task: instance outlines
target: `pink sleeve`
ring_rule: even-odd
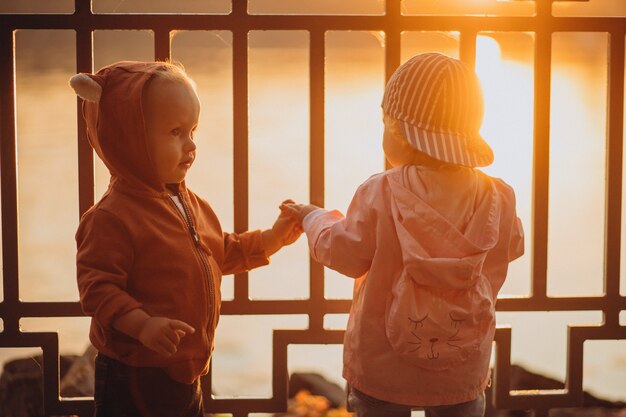
[[[524,254],[524,233],[522,223],[517,215],[516,208],[516,197],[513,188],[500,179],[494,179],[494,183],[497,188],[503,210],[500,227],[501,240],[498,244],[499,248],[495,251],[502,261],[511,262]]]
[[[517,206],[515,193],[512,187],[503,182],[501,182],[505,187],[500,195],[507,208],[508,218],[510,222],[508,229],[509,233],[508,246],[508,263],[520,257],[524,254],[524,233],[522,223],[520,219],[517,215],[516,206]]]
[[[85,314],[92,316],[96,324],[101,327],[105,336],[113,330],[112,326],[116,319],[132,310],[143,307],[141,303],[126,292],[128,276],[133,260],[133,247],[125,228],[113,214],[100,210],[96,210],[87,214],[82,220],[76,233],[77,249],[77,281],[81,306]]]
[[[508,260],[510,262],[520,257],[524,254],[524,234],[522,224],[520,219],[515,215],[514,219],[509,242]]]
[[[346,218],[337,210],[330,211],[322,209],[316,210],[308,214],[303,221],[303,227],[306,232],[312,257],[318,262],[349,277],[358,278],[367,272],[370,268],[375,248],[375,221],[371,211],[371,207],[360,188],[355,195],[349,207]]]

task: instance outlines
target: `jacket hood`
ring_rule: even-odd
[[[149,156],[142,106],[142,96],[146,83],[158,69],[162,69],[163,64],[156,62],[141,62],[123,61],[102,68],[95,74],[87,74],[103,88],[99,101],[83,101],[83,114],[86,120],[88,137],[90,143],[111,174],[111,182],[121,182],[129,185],[134,189],[148,191],[163,191],[164,187]]]
[[[452,289],[462,289],[470,286],[481,276],[483,264],[489,250],[495,246],[498,240],[501,209],[497,191],[491,179],[479,171],[462,167],[431,169],[424,169],[414,166],[406,166],[387,177],[391,192],[391,205],[393,218],[401,248],[405,271],[419,285]],[[435,181],[432,176],[440,176]]]

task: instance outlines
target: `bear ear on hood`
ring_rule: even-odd
[[[70,85],[78,96],[85,100],[93,102],[99,102],[102,92],[102,88],[100,84],[93,78],[88,74],[83,73],[79,73],[71,77],[69,81]]]

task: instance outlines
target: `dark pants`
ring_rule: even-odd
[[[95,417],[203,417],[202,396],[199,378],[191,385],[181,383],[173,380],[160,368],[132,367],[98,353],[95,363]]]
[[[443,406],[423,407],[415,407],[387,402],[370,396],[352,387],[351,386],[348,398],[349,404],[354,411],[357,417],[410,417],[412,409],[424,409],[426,417],[480,417],[484,416],[485,408],[485,398],[484,394],[479,397],[475,400],[463,403]]]

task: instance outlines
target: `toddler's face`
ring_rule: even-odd
[[[175,184],[183,181],[195,158],[196,145],[192,139],[199,120],[200,104],[196,94],[192,87],[181,82],[166,80],[157,77],[150,81],[144,94],[143,106],[145,127],[149,154],[159,177],[164,184]]]

